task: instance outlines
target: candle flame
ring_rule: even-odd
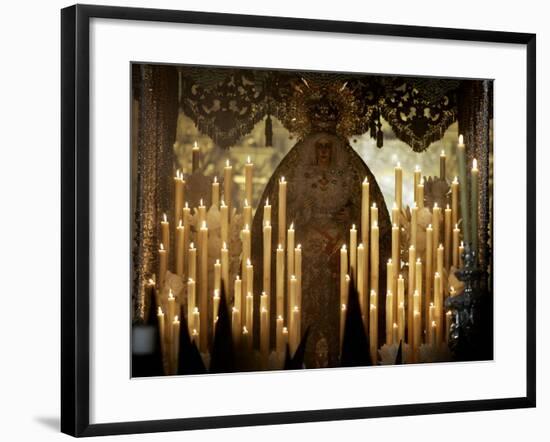
[[[415,250],[415,246],[413,245],[412,244],[409,248],[409,251],[414,251]]]
[[[239,311],[236,307],[232,307],[232,312],[234,313],[238,313]]]
[[[220,261],[221,260],[217,259],[216,258],[215,265],[220,265]]]
[[[443,149],[441,152],[441,156],[445,157],[443,156],[445,156],[445,152]]]
[[[242,333],[244,334],[248,334],[248,330],[246,326],[243,326]]]
[[[295,313],[299,312],[299,307],[298,306],[294,306],[293,310]]]
[[[239,281],[240,280],[240,276],[238,275],[236,275],[236,281]]]
[[[201,229],[207,229],[207,226],[206,221],[203,221],[201,227]]]
[[[195,315],[199,314],[199,310],[198,307],[194,307],[193,312],[194,316]]]
[[[393,328],[396,329],[398,328],[398,324],[394,322],[393,324]]]
[[[417,258],[417,263],[421,263],[421,258]]]
[[[415,172],[420,172],[420,168],[418,164],[416,165],[415,166]]]
[[[198,331],[195,329],[193,329],[192,332],[192,336],[198,336]]]
[[[161,307],[159,306],[157,309],[157,315],[159,316],[163,316],[164,314]]]
[[[436,321],[432,321],[432,328],[435,328],[436,326]]]
[[[222,197],[221,202],[220,204],[222,208],[226,207],[226,205],[224,200]]]
[[[459,182],[458,183],[458,178],[459,177],[455,176],[452,183],[454,184],[458,184]]]
[[[370,304],[370,310],[376,310],[376,305],[372,304]]]
[[[193,284],[194,282],[195,281],[191,278],[189,278],[188,281],[189,284]]]
[[[246,231],[250,230],[249,229],[249,225],[247,224],[246,223],[243,230]]]
[[[163,243],[160,243],[160,246],[159,248],[162,252],[164,250],[164,246]]]
[[[148,285],[153,286],[156,284],[154,279],[150,278],[149,277],[148,284]]]
[[[194,247],[194,242],[191,242],[190,245],[190,249],[193,249]]]
[[[213,182],[216,183],[217,183],[217,176],[214,176]]]
[[[229,159],[226,159],[226,167],[231,167]]]
[[[298,244],[296,247],[297,250],[300,250],[301,248],[301,244]]]
[[[449,204],[446,204],[446,210],[450,210],[450,208]]]
[[[439,272],[435,272],[434,276],[437,278],[441,277],[440,276]]]
[[[251,164],[251,159],[249,155],[247,157],[247,164]]]
[[[199,207],[203,207],[204,206],[203,201],[203,200],[201,197]]]
[[[179,229],[183,228],[183,223],[181,219],[179,221],[178,228],[181,228]]]
[[[248,201],[245,197],[244,202],[244,206],[245,208],[249,207],[248,202]]]
[[[296,281],[296,276],[295,275],[291,275],[291,281]]]
[[[197,141],[194,141],[193,149],[196,150],[198,150],[198,145]]]
[[[438,206],[437,202],[434,202],[434,207],[432,208],[437,209],[438,207]]]
[[[346,251],[346,244],[343,244],[341,250],[342,251]]]
[[[433,229],[432,224],[429,224],[428,227],[428,229]]]
[[[289,230],[294,230],[294,222],[292,221],[290,225]]]
[[[352,279],[350,277],[349,274],[346,274],[345,277],[345,281],[348,282]]]
[[[464,144],[464,138],[462,134],[461,135],[460,133],[458,142],[460,145]]]
[[[371,297],[374,297],[372,296],[376,297],[376,291],[372,289],[370,293]]]
[[[387,262],[387,264],[391,264],[390,265],[392,264],[392,260],[390,257]]]
[[[227,250],[227,246],[226,242],[223,242],[222,246],[222,250]]]
[[[373,203],[372,208],[377,208],[377,207],[376,203]]]
[[[167,221],[167,217],[166,213],[163,213],[163,222],[166,223]]]
[[[269,204],[269,198],[267,197],[266,199],[265,206],[267,206],[268,208]]]
[[[418,291],[416,288],[413,293],[414,298],[415,297],[418,297],[419,295]]]
[[[354,224],[352,224],[352,226],[351,230],[356,230],[356,225]]]
[[[285,178],[283,175],[280,180],[280,183],[284,183],[285,182]]]
[[[267,313],[267,309],[264,307],[261,308],[261,313]]]
[[[374,221],[373,224],[372,228],[373,227],[374,228],[378,228],[378,221]]]
[[[185,209],[189,209],[189,207],[188,202],[185,202]]]
[[[282,245],[280,244],[278,244],[277,250],[278,250],[282,251],[283,249]]]
[[[363,181],[363,184],[368,184],[369,182],[368,181],[368,177],[365,177]]]
[[[250,258],[247,258],[247,266],[251,266],[251,262]]]
[[[464,242],[462,241],[461,240],[460,247],[464,247]]]
[[[477,170],[477,159],[475,158],[474,157],[473,162],[472,170]]]
[[[398,276],[398,280],[402,280],[403,278],[402,274],[399,274]]]
[[[168,299],[171,300],[175,299],[173,294],[172,289],[169,289]]]
[[[283,321],[283,316],[282,315],[278,315],[277,318],[278,321]]]
[[[287,327],[283,327],[282,332],[284,334],[288,334],[288,329]]]
[[[341,304],[341,311],[345,311],[346,309],[346,304]]]
[[[180,320],[179,322],[179,318],[178,315],[175,315],[173,321],[174,324],[179,324]]]
[[[213,293],[213,297],[215,298],[219,298],[220,297],[219,292],[218,288],[217,290],[216,288]]]
[[[397,163],[396,168],[400,168],[401,166],[400,161],[397,161]]]

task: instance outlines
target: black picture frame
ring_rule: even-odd
[[[183,11],[84,5],[75,5],[61,10],[61,296],[61,431],[74,436],[90,436],[293,423],[413,415],[535,407],[536,401],[536,171],[536,34],[367,23]],[[527,298],[526,393],[524,397],[352,408],[186,418],[161,420],[90,424],[89,408],[90,266],[90,217],[89,74],[89,24],[91,18],[100,18],[259,28],[401,37],[458,40],[469,42],[509,43],[526,46],[527,58],[526,66],[527,82],[526,94],[527,198],[527,261],[526,294]]]

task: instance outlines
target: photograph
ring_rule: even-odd
[[[130,239],[131,295],[131,377],[141,377],[353,367],[488,361],[493,360],[493,78],[415,77],[394,73],[364,73],[130,62],[131,100],[128,111],[131,131],[128,159],[131,163]]]

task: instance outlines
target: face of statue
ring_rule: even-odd
[[[317,160],[318,164],[322,166],[326,166],[330,164],[331,157],[332,143],[328,140],[322,139],[317,142],[316,146],[317,156]]]

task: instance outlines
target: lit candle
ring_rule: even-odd
[[[445,246],[445,267],[448,271],[450,269],[451,259],[451,254],[452,246],[451,248],[452,238],[452,234],[451,236],[452,228],[451,220],[452,216],[452,211],[448,205],[447,205],[444,213],[445,223],[444,248]]]
[[[199,147],[196,141],[195,140],[192,150],[192,173],[194,173],[198,171],[199,167],[200,156],[200,152]]]
[[[196,307],[194,308],[192,317],[193,319],[193,327],[195,338],[195,342],[199,343],[200,341],[199,336],[200,338],[201,326],[201,322],[200,313],[199,309]]]
[[[422,262],[420,258],[417,258],[415,269],[416,273],[415,276],[415,292],[418,296],[417,305],[415,305],[414,310],[419,312],[420,315],[422,311],[422,293],[423,295],[422,286],[422,274],[423,276],[422,267]],[[420,318],[420,322],[422,325],[422,315]],[[415,301],[413,298],[413,303]]]
[[[432,328],[431,325],[434,321],[435,315],[435,308],[433,303],[430,303],[429,308],[429,312],[427,318],[426,330],[427,336],[427,342],[432,343],[432,341],[435,341],[434,334],[435,336],[435,329]]]
[[[276,312],[277,316],[283,316],[284,310],[284,284],[285,278],[284,255],[284,250],[281,244],[279,244],[276,253]]]
[[[376,203],[373,203],[371,207],[370,214],[371,223],[371,227],[375,222],[378,223],[378,209]]]
[[[189,207],[187,202],[185,202],[183,210],[183,225],[185,226],[184,235],[184,262],[187,262],[189,258],[188,256],[188,252],[190,240],[191,232],[191,211]]]
[[[280,353],[284,352],[284,347],[283,330],[284,326],[283,317],[280,315],[278,315],[276,321],[276,350],[279,354]]]
[[[249,203],[247,199],[244,200],[243,211],[243,216],[244,224],[250,226],[252,225],[252,208]]]
[[[365,249],[362,243],[357,247],[357,288],[362,318],[365,330],[368,330],[368,317],[369,315],[367,311],[368,301],[365,290],[364,269]]]
[[[254,309],[253,304],[253,296],[251,292],[248,292],[246,296],[246,319],[245,323],[246,327],[252,335],[253,329],[253,313]]]
[[[425,314],[424,318],[428,317],[427,313],[428,313],[429,304],[432,300],[431,292],[432,294],[433,270],[434,257],[433,252],[433,229],[431,223],[426,230],[426,240],[425,265],[425,287],[424,296],[425,300],[424,304],[425,308]],[[423,293],[419,292],[422,297]]]
[[[374,366],[377,361],[378,337],[377,309],[376,305],[371,303],[370,306],[369,331],[369,339],[371,362]],[[371,291],[371,300],[373,297],[373,291]],[[375,299],[376,297],[375,293],[374,295]]]
[[[232,199],[232,180],[233,182],[232,173],[232,166],[227,158],[226,163],[224,170],[224,199],[227,206],[229,215],[231,215]]]
[[[462,134],[460,134],[457,149],[458,162],[461,188],[460,189],[461,210],[462,222],[462,227],[464,236],[464,240],[468,243],[470,242],[470,228],[469,221],[468,198],[468,192],[466,168],[466,161],[465,146]]]
[[[205,221],[203,222],[199,230],[199,246],[198,250],[199,258],[198,262],[199,266],[199,300],[198,305],[202,316],[201,321],[201,328],[198,329],[199,333],[201,352],[205,352],[207,348],[208,326],[207,316],[208,312],[208,229]]]
[[[451,221],[452,225],[458,225],[458,199],[459,185],[458,178],[455,176],[451,184],[451,210],[452,208]]]
[[[446,157],[445,152],[446,151],[442,150],[440,156],[440,178],[441,180],[445,180],[446,178]]]
[[[247,259],[246,272],[247,277],[246,280],[246,289],[247,293],[251,293],[252,294],[254,293],[253,288],[253,282],[254,278],[253,273],[253,266],[251,263],[250,259]],[[248,310],[247,313],[248,315]]]
[[[478,245],[478,209],[479,187],[479,171],[477,165],[477,161],[474,157],[471,173],[471,205],[472,215],[471,213],[472,231],[471,237],[472,239],[472,249],[476,256],[477,261]]]
[[[159,247],[159,277],[158,279],[160,283],[160,286],[163,287],[164,286],[164,282],[167,269],[167,252],[164,247],[163,243],[161,243]]]
[[[288,329],[287,327],[283,327],[282,331],[282,335],[283,349],[286,349],[286,347],[289,341],[289,334]]]
[[[345,280],[348,270],[348,257],[346,245],[345,244],[341,246],[340,255],[340,304],[347,304],[348,294],[346,288],[346,280]]]
[[[232,333],[233,343],[235,347],[238,347],[240,342],[241,321],[240,314],[240,310],[233,306],[232,311]]]
[[[399,331],[398,336],[400,341],[404,339],[405,321],[405,288],[403,275],[399,274],[397,281],[397,323],[399,327]]]
[[[263,215],[263,223],[264,225],[267,223],[271,224],[271,214],[272,208],[270,204],[269,203],[269,198],[266,198],[266,201],[264,206]]]
[[[171,371],[174,375],[177,373],[178,361],[179,347],[180,321],[178,315],[176,315],[173,320],[171,333],[172,335],[172,355]]]
[[[441,218],[441,208],[434,202],[432,213],[432,222],[434,231],[433,232],[433,244],[432,244],[434,255],[435,257],[435,250],[442,239],[441,236],[440,222]]]
[[[397,276],[400,271],[401,266],[400,249],[400,240],[399,236],[400,232],[399,226],[397,224],[393,224],[392,231],[392,255],[393,271],[393,275],[391,289],[394,294],[396,293]],[[396,311],[397,305],[397,300],[395,297],[394,302],[394,311]]]
[[[464,264],[463,262],[464,248],[464,243],[462,240],[458,249],[459,259],[459,268],[462,268]]]
[[[286,244],[286,211],[287,189],[287,183],[282,176],[279,182],[278,200],[278,243],[282,245]]]
[[[294,275],[292,275],[290,281],[290,299],[289,304],[293,306],[291,309],[290,322],[290,333],[291,351],[294,352],[298,345],[298,333],[296,333],[297,323],[297,315],[298,307],[296,304],[296,289],[297,283],[296,279]]]
[[[441,278],[440,273],[436,272],[434,275],[434,318],[431,319],[437,323],[436,332],[436,340],[439,345],[443,340],[442,328],[443,322],[443,299],[441,287]]]
[[[185,228],[182,223],[181,218],[178,225],[176,229],[176,274],[183,278],[184,272],[184,238]]]
[[[229,252],[227,246],[225,242],[223,242],[222,247],[220,252],[221,260],[221,278],[226,295],[227,297],[230,293],[229,280]]]
[[[349,253],[349,270],[354,280],[354,282],[357,286],[357,231],[354,223],[350,230],[349,235],[350,243],[349,241],[350,246]]]
[[[267,294],[271,294],[271,252],[272,232],[272,228],[269,221],[264,222],[263,231],[263,291]]]
[[[401,302],[398,306],[398,315],[397,313],[398,321],[397,325],[398,327],[398,339],[397,343],[402,342],[404,342],[405,334],[405,306],[404,302]]]
[[[402,181],[403,173],[402,168],[399,162],[398,162],[394,169],[395,181],[395,200],[398,210],[400,211],[402,207]],[[394,223],[399,224],[399,219],[393,221]]]
[[[340,309],[340,348],[342,352],[342,347],[344,336],[345,328],[345,324],[347,308],[346,304],[341,304]]]
[[[183,175],[179,169],[178,169],[174,178],[175,191],[174,192],[174,217],[176,225],[178,225],[182,218],[182,211],[184,200],[185,182],[183,178]]]
[[[163,213],[163,218],[161,222],[161,241],[167,253],[170,251],[170,241],[169,224],[166,213]]]
[[[413,341],[413,307],[413,295],[415,287],[415,273],[416,251],[415,247],[411,245],[409,248],[408,273],[408,280],[407,303],[407,314],[408,334],[407,339],[408,343],[412,345]]]
[[[165,316],[161,307],[159,306],[157,310],[158,328],[159,338],[161,346],[161,352],[163,356],[163,360],[164,362],[165,348]]]
[[[437,249],[436,256],[436,271],[440,274],[441,278],[441,283],[440,290],[441,294],[443,294],[444,280],[444,248],[442,244],[441,243]]]
[[[410,245],[414,246],[416,249],[417,245],[417,240],[418,218],[418,207],[415,201],[411,209],[411,218],[410,239]]]
[[[216,323],[218,319],[219,312],[220,294],[219,290],[214,290],[213,297],[213,312],[212,319],[213,317],[212,332],[212,336],[214,336],[216,327]]]
[[[241,232],[242,247],[241,268],[241,273],[243,282],[242,301],[242,305],[241,312],[244,318],[246,318],[246,297],[248,284],[248,280],[247,265],[251,257],[251,233],[248,225],[245,225],[244,229]]]
[[[386,293],[391,292],[392,294],[396,293],[393,289],[394,281],[396,281],[394,277],[395,267],[391,258],[387,260],[387,270],[386,277],[387,275],[386,288]],[[393,322],[393,317],[392,315],[389,325],[391,325],[394,321]],[[392,307],[391,311],[394,312],[393,305],[392,303]],[[393,296],[392,299],[393,301]]]
[[[371,240],[370,263],[370,288],[376,292],[374,293],[378,293],[379,285],[379,229],[377,221],[374,222],[371,228]]]
[[[417,187],[417,198],[416,202],[419,209],[425,208],[424,207],[424,180],[422,177]]]
[[[199,204],[197,211],[198,211],[198,225],[201,226],[206,222],[206,207],[202,198],[201,197]]]
[[[219,259],[216,259],[214,265],[214,291],[218,291],[218,293],[221,289],[221,273],[222,267],[221,263]]]
[[[253,198],[253,162],[252,164],[249,155],[247,161],[244,166],[245,184],[245,197],[251,205],[252,204]]]
[[[234,307],[236,307],[240,315],[242,303],[242,282],[239,276],[240,275],[236,275],[234,283]],[[239,329],[240,331],[240,327],[239,325]]]
[[[167,324],[171,324],[175,316],[176,308],[175,298],[173,293],[171,289],[169,289],[169,291],[167,299]]]
[[[296,305],[302,310],[302,253],[301,246],[302,245],[298,244],[295,249],[295,260],[294,264],[295,268],[295,274],[297,282],[296,289]]]
[[[459,258],[459,240],[460,230],[456,224],[453,230],[453,235],[452,256],[452,264],[455,269],[458,268]]]
[[[393,341],[393,294],[389,289],[386,295],[386,345],[392,345]]]
[[[421,178],[421,171],[420,167],[416,164],[414,172],[413,177],[414,202],[417,202],[417,186],[419,185]]]
[[[415,291],[413,297],[417,304],[413,304],[413,347],[415,358],[421,343],[421,335],[422,331],[421,328],[421,316],[419,308],[420,298],[419,294]],[[418,309],[416,308],[418,304]]]
[[[287,260],[287,265],[286,269],[287,277],[287,294],[290,294],[291,275],[294,275],[294,269],[295,235],[294,225],[292,222],[287,232],[287,246],[286,250]],[[295,304],[288,302],[288,316],[286,317],[291,317],[292,310]],[[292,329],[290,329],[290,333],[292,333]]]
[[[197,262],[197,250],[195,247],[193,242],[191,242],[190,245],[188,252],[188,278],[192,279],[196,281],[197,279],[197,274],[196,270]]]
[[[211,199],[212,203],[211,206],[218,208],[219,204],[220,196],[220,191],[219,182],[217,181],[217,177],[215,176],[212,183],[212,194]]]
[[[226,205],[224,200],[222,200],[220,206],[221,229],[221,238],[222,242],[227,244],[228,242],[229,224],[229,213],[228,206]]]
[[[261,294],[260,301],[260,350],[264,357],[268,357],[269,353],[269,341],[270,343],[269,334],[269,295],[264,292]]]
[[[370,203],[369,199],[370,197],[369,192],[370,186],[367,177],[365,177],[362,183],[362,189],[361,212],[361,240],[364,245],[366,249],[368,249],[369,241],[370,226],[369,219],[370,208],[369,207]]]
[[[187,314],[189,334],[195,328],[193,320],[193,316],[196,306],[196,287],[194,279],[189,278],[187,285],[187,308],[188,306]]]
[[[292,343],[293,353],[294,353],[299,345],[301,336],[301,327],[300,323],[301,319],[300,314],[300,310],[298,306],[295,306],[292,313],[293,321],[293,328],[292,333],[293,345]]]

